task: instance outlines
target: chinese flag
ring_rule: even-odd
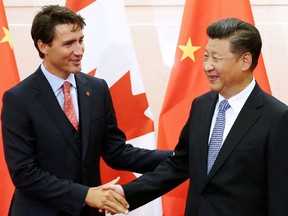
[[[182,128],[187,120],[192,101],[196,97],[210,90],[206,76],[202,67],[205,47],[207,42],[206,29],[208,25],[220,19],[231,17],[238,18],[253,24],[253,17],[249,0],[234,1],[228,0],[186,0],[178,43],[175,56],[175,61],[171,73],[164,101],[160,115],[159,122],[158,149],[173,149],[177,143]],[[186,182],[181,185],[167,194],[162,199],[164,216],[183,216],[184,214],[187,190],[188,182]],[[254,72],[255,78],[262,88],[269,93],[271,93],[262,57],[261,55],[257,68]]]
[[[82,60],[83,72],[88,73],[93,76],[104,78],[108,83],[112,97],[119,127],[125,134],[129,143],[135,146],[150,149],[155,149],[156,147],[153,118],[148,104],[133,45],[129,29],[123,0],[66,0],[66,6],[78,13],[85,18],[86,26],[84,30],[84,36],[85,52]],[[129,172],[119,171],[113,170],[102,161],[101,168],[101,172],[102,182],[105,183],[119,176],[121,177],[121,184],[128,182],[136,178],[137,174]],[[162,211],[161,198],[160,198],[144,206],[129,213],[129,215],[142,216],[157,216],[162,215]]]
[[[8,26],[5,13],[4,6],[2,1],[0,1],[0,95],[1,99],[0,106],[0,110],[2,110],[2,97],[4,92],[19,82],[19,78],[13,51],[12,43]],[[14,187],[11,180],[7,167],[4,156],[3,147],[2,136],[2,132],[0,131],[0,181],[1,181],[0,186],[0,216],[7,216],[8,214],[10,204],[14,190]]]

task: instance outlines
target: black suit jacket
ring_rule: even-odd
[[[116,169],[127,170],[141,173],[152,170],[172,152],[168,151],[151,151],[137,148],[125,143],[125,136],[118,127],[108,87],[105,81],[82,73],[75,75],[77,86],[80,123],[80,133],[75,132],[61,108],[46,78],[39,67],[37,71],[19,84],[5,93],[3,97],[2,122],[2,127],[5,155],[11,176],[16,188],[12,205],[12,215],[31,216],[79,215],[83,205],[88,188],[101,185],[99,162],[101,155],[107,164]],[[99,215],[98,210],[92,210],[90,215]]]
[[[154,172],[145,174],[133,182],[123,186],[127,200],[133,209],[165,193],[187,179],[190,179],[185,215],[192,216],[288,216],[288,210],[288,110],[287,106],[261,90],[256,84],[230,131],[208,176],[206,175],[207,165],[207,155],[209,132],[213,114],[218,97],[216,93],[210,92],[194,100],[188,120],[181,133],[180,138],[175,150],[175,155],[161,164]]]

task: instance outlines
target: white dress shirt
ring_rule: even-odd
[[[64,94],[62,90],[62,86],[65,81],[67,81],[71,83],[71,87],[70,91],[72,98],[73,103],[76,114],[76,116],[79,123],[79,110],[78,106],[77,89],[74,73],[70,73],[70,74],[66,80],[63,80],[63,79],[59,77],[54,75],[48,71],[46,69],[44,65],[42,63],[41,65],[41,69],[43,72],[43,73],[47,79],[57,99],[61,108],[62,108],[63,111],[64,103]]]
[[[225,127],[223,135],[222,145],[226,138],[236,119],[241,110],[256,84],[254,77],[251,82],[246,88],[236,95],[228,99],[229,105],[230,103],[230,108],[226,110]],[[219,96],[215,109],[211,125],[210,132],[209,141],[208,143],[209,145],[213,129],[215,124],[218,111],[218,107],[221,101],[225,99],[222,95],[219,94]]]

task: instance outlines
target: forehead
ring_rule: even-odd
[[[226,54],[231,53],[230,50],[230,40],[228,39],[213,39],[209,38],[206,47],[206,52],[212,53],[222,54]]]
[[[66,37],[77,36],[82,37],[83,35],[83,30],[80,28],[77,29],[77,25],[76,27],[75,24],[59,24],[55,26],[55,30],[54,39],[57,39],[62,38],[62,39]]]

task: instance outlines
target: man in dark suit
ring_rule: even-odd
[[[181,133],[178,144],[175,149],[175,155],[164,162],[152,172],[143,175],[131,183],[122,186],[116,185],[104,187],[104,189],[112,189],[125,196],[132,210],[146,203],[167,192],[189,178],[190,182],[186,204],[185,215],[190,216],[288,216],[288,107],[284,104],[262,90],[253,77],[253,71],[257,64],[262,44],[259,32],[253,25],[234,18],[228,18],[211,24],[207,29],[208,41],[204,55],[203,67],[210,84],[211,91],[197,98],[193,102],[188,120]],[[227,110],[218,113],[218,105],[225,101]],[[220,133],[220,128],[226,128]]]
[[[114,110],[108,87],[104,80],[92,77],[80,72],[81,68],[81,61],[84,50],[83,37],[84,19],[67,8],[56,5],[44,6],[33,20],[31,34],[35,45],[43,62],[34,73],[3,95],[2,127],[6,160],[14,184],[16,188],[11,206],[10,215],[15,216],[26,216],[103,215],[98,209],[106,208],[113,213],[127,213],[127,203],[123,198],[113,191],[104,191],[101,185],[100,172],[100,155],[113,168],[141,173],[153,170],[156,166],[170,155],[172,151],[160,151],[135,148],[131,145],[125,143],[125,134],[118,128]],[[69,99],[62,90],[63,82],[68,82]],[[64,113],[65,109],[69,110],[72,119],[70,122]],[[72,104],[67,101],[72,97]],[[111,183],[116,183],[117,179]]]

